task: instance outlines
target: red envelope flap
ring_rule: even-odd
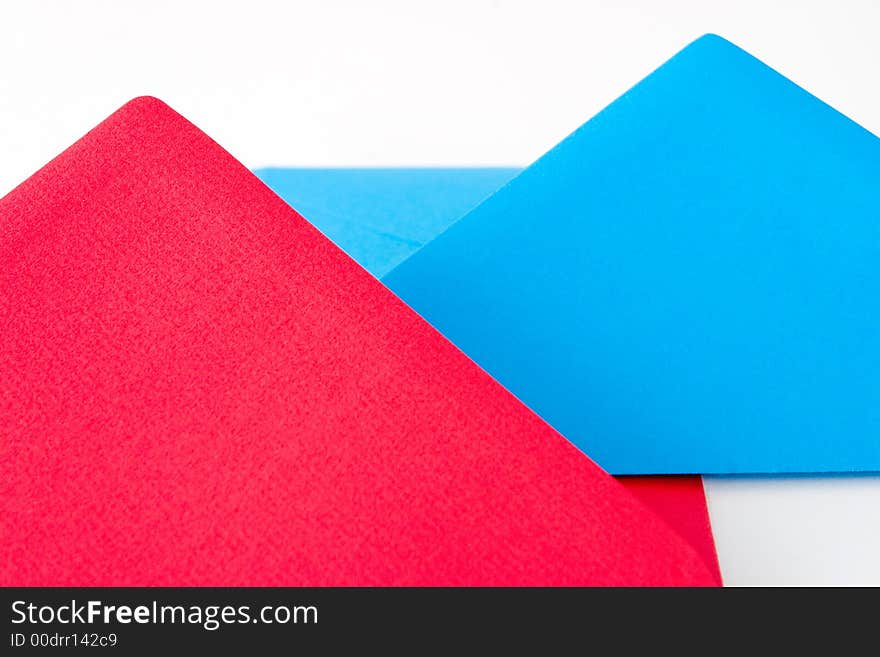
[[[715,579],[692,548],[618,484],[521,404],[283,202],[211,139],[155,98],[140,98],[127,104],[0,202],[0,511],[0,583],[9,585],[391,585],[714,584]]]

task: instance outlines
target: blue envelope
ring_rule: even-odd
[[[369,272],[379,278],[463,216],[521,171],[514,168],[363,168],[341,169],[265,168],[253,172],[266,184]]]
[[[729,42],[710,34],[690,45],[463,218],[390,272],[383,281],[481,366],[612,474],[835,472],[880,470],[880,140]]]

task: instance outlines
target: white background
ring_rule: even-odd
[[[112,1],[44,2],[4,1],[0,6],[0,192],[5,193],[132,96],[157,95],[198,125],[251,168],[267,165],[526,165],[695,37],[712,31],[732,40],[874,132],[880,134],[880,1],[864,0],[813,2],[734,1],[506,2],[254,2]],[[846,477],[711,479],[706,485],[722,571],[728,584],[880,584],[880,476]]]

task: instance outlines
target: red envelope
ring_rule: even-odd
[[[697,550],[716,578],[717,582],[721,584],[722,579],[708,512],[707,503],[702,478],[698,476],[621,476],[615,478],[621,483],[639,500],[663,519]]]
[[[622,487],[538,418],[285,204],[212,140],[159,101],[145,97],[127,104],[0,202],[0,583],[7,585],[712,585],[718,581],[693,548]]]

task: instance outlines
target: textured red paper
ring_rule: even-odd
[[[0,584],[12,585],[712,584],[716,581],[697,553],[668,526],[515,399],[292,210],[214,142],[158,100],[143,97],[125,106],[0,202],[0,436]]]
[[[699,552],[719,583],[721,583],[721,575],[710,522],[702,478],[698,476],[623,476],[615,478],[621,483],[637,498],[661,517]]]

